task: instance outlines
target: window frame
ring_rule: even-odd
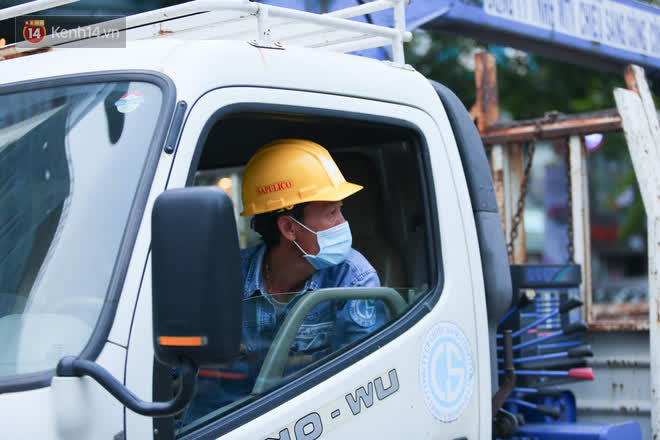
[[[584,185],[580,190],[583,199],[582,203],[587,207],[588,217],[587,222],[588,228],[585,232],[586,239],[584,252],[583,263],[586,267],[583,283],[585,300],[584,313],[590,332],[648,332],[650,324],[649,317],[649,299],[651,292],[647,287],[647,296],[645,301],[636,302],[606,303],[594,303],[594,296],[592,258],[594,254],[594,245],[591,238],[592,219],[591,198],[593,183],[590,179],[589,166],[589,152],[586,152],[584,135],[578,135],[580,152],[579,161],[573,159],[571,163],[571,169],[575,168],[580,170],[581,174],[585,176]],[[600,318],[594,313],[600,308],[609,309],[614,313],[618,312],[623,315],[628,315],[630,311],[641,312],[645,318],[637,320],[628,318],[619,320]],[[631,168],[635,176],[634,187],[641,196],[638,177],[630,155],[630,150],[625,151],[631,161]],[[648,265],[649,252],[647,239],[644,245],[646,256],[646,272],[645,277],[649,280]],[[646,207],[642,204],[644,211],[644,224],[648,225],[648,218]],[[623,130],[616,130],[605,134],[623,134]],[[624,137],[624,143],[628,144]]]

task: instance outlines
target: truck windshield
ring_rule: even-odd
[[[0,378],[54,368],[62,356],[79,354],[87,343],[96,324],[107,293],[122,239],[163,101],[163,91],[151,83],[123,81],[55,87],[0,95],[0,341]]]

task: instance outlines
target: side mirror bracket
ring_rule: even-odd
[[[151,417],[167,417],[175,415],[181,412],[191,400],[194,394],[198,368],[191,362],[184,359],[179,367],[181,382],[178,391],[174,398],[166,402],[147,402],[140,399],[101,366],[94,362],[74,357],[64,357],[59,362],[56,369],[57,377],[75,377],[90,376],[126,407],[136,413]]]
[[[152,213],[152,241],[151,246],[153,343],[155,357],[163,364],[178,368],[181,380],[178,392],[172,400],[161,402],[146,402],[137,397],[100,365],[92,361],[74,357],[64,357],[58,363],[55,374],[60,377],[91,377],[126,407],[138,414],[153,417],[168,417],[180,413],[193,398],[199,366],[221,365],[235,358],[239,353],[242,310],[242,281],[239,246],[232,202],[222,190],[212,187],[192,187],[166,191],[156,199]]]

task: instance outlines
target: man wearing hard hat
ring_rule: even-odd
[[[188,423],[234,401],[249,396],[265,355],[288,312],[306,292],[323,288],[342,287],[380,286],[378,275],[367,259],[351,247],[352,239],[350,228],[341,211],[343,199],[361,190],[361,186],[347,182],[326,149],[310,140],[284,139],[269,143],[257,151],[245,167],[242,186],[243,217],[253,215],[252,226],[261,236],[264,243],[241,251],[244,284],[243,325],[241,348],[245,356],[244,360],[233,365],[231,369],[218,371],[200,370],[197,395],[186,411],[183,423]],[[304,320],[290,349],[285,376],[378,329],[386,323],[385,308],[380,300],[335,300],[322,303],[314,307]]]
[[[264,243],[242,252],[245,298],[262,296],[272,308],[264,313],[272,314],[272,322],[278,322],[291,308],[299,297],[307,291],[332,287],[380,286],[378,275],[369,262],[357,251],[351,248],[352,238],[348,221],[342,215],[342,200],[362,189],[362,186],[347,182],[327,150],[318,144],[307,140],[285,139],[268,143],[256,152],[246,166],[242,186],[243,216],[254,215],[252,226],[261,236]],[[303,352],[312,352],[325,347],[334,349],[373,331],[385,322],[384,306],[377,300],[353,300],[342,304],[321,304],[312,310],[298,334],[293,349]],[[261,333],[266,329],[256,329]]]

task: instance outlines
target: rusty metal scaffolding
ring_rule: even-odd
[[[622,119],[617,109],[613,109],[577,114],[564,114],[557,112],[547,112],[540,118],[505,122],[499,121],[498,89],[495,57],[488,53],[477,53],[475,67],[476,101],[470,112],[475,121],[488,152],[497,201],[507,241],[517,223],[514,219],[521,191],[524,199],[523,177],[525,165],[524,158],[526,149],[537,140],[562,141],[568,146],[570,170],[570,193],[572,220],[574,261],[582,267],[583,284],[581,288],[581,294],[585,303],[585,319],[592,331],[645,331],[649,329],[648,321],[643,317],[648,316],[648,304],[594,305],[592,301],[590,220],[588,192],[588,174],[583,135],[594,133],[623,132]],[[527,261],[523,215],[517,227],[517,239],[513,244],[510,259],[512,263],[523,263]],[[626,82],[632,91],[635,87],[633,74],[626,72]],[[622,316],[630,318],[622,320]]]

